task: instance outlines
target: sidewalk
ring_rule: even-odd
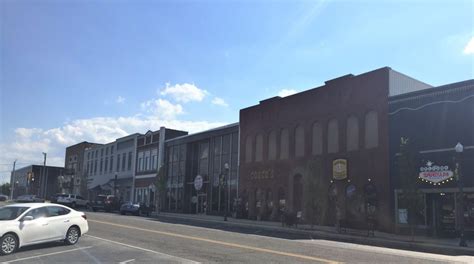
[[[413,242],[411,236],[398,235],[376,231],[374,237],[366,237],[367,231],[347,229],[347,233],[338,233],[334,227],[324,226],[313,226],[313,228],[309,225],[298,225],[298,228],[292,227],[282,227],[280,222],[259,221],[229,218],[225,223],[222,216],[167,213],[161,212],[158,217],[177,219],[183,219],[237,226],[248,227],[259,229],[272,230],[287,233],[305,235],[315,239],[322,239],[384,247],[433,253],[452,255],[467,255],[474,256],[474,241],[468,241],[468,247],[459,247],[459,238],[437,238],[422,236],[415,236]],[[158,216],[154,213],[153,216]]]

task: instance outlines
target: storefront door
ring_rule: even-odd
[[[196,210],[197,214],[206,214],[207,210],[207,194],[205,193],[199,193],[197,196],[198,200],[197,198]]]

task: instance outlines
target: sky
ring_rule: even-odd
[[[26,0],[0,0],[0,183],[8,181],[13,162],[17,159],[17,168],[42,163],[42,152],[48,152],[47,165],[64,166],[65,147],[84,141],[106,143],[131,133],[144,133],[162,126],[196,132],[238,121],[239,109],[257,104],[261,100],[278,95],[285,96],[322,85],[327,80],[351,73],[358,74],[386,66],[434,86],[472,79],[474,74],[474,1],[375,1],[166,1]]]

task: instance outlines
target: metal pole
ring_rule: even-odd
[[[13,168],[11,180],[10,187],[11,190],[9,191],[11,192],[10,195],[10,200],[13,200],[14,185],[15,179],[15,168],[17,160],[15,160],[13,164]]]
[[[41,196],[41,191],[44,191],[44,198],[46,198],[47,186],[47,180],[46,169],[46,165],[47,153],[44,152],[42,153],[44,157],[43,170],[43,175],[42,179],[44,183],[44,190],[40,190],[40,193],[37,194],[40,196]]]
[[[460,218],[459,217],[460,231],[460,239],[459,246],[463,247],[467,247],[467,244],[465,239],[464,228],[464,203],[463,182],[461,169],[459,163],[459,157],[458,159],[458,178],[459,194],[460,198],[459,199],[459,203],[460,213],[458,214]]]

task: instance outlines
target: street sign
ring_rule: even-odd
[[[203,180],[202,176],[198,175],[197,175],[194,180],[194,186],[197,191],[201,190],[201,189],[203,185]]]

